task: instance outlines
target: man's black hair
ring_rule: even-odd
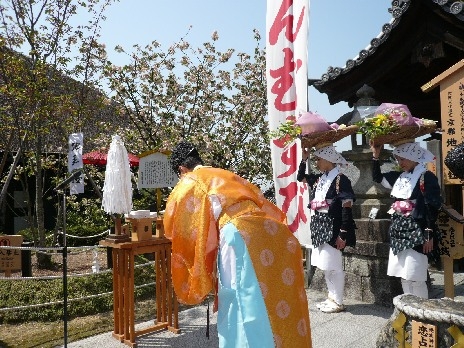
[[[193,169],[196,165],[203,164],[203,162],[197,150],[193,144],[189,142],[185,141],[180,141],[173,150],[170,157],[170,162],[173,170],[179,177],[180,175],[179,166],[183,166],[189,169]]]

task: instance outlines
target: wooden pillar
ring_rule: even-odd
[[[454,299],[454,295],[455,291],[454,286],[454,280],[453,269],[454,259],[450,257],[442,257],[442,261],[444,273],[444,279],[445,297],[449,298]]]

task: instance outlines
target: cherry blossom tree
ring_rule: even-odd
[[[236,53],[232,48],[220,53],[214,46],[219,39],[218,33],[214,32],[210,41],[195,49],[183,38],[164,51],[156,40],[144,47],[135,44],[133,52],[128,52],[119,46],[115,48],[119,53],[130,55],[131,63],[120,67],[109,63],[105,74],[109,81],[114,100],[124,108],[124,112],[129,116],[132,124],[131,131],[125,133],[125,142],[132,148],[138,148],[139,152],[156,149],[171,149],[173,145],[182,139],[190,140],[199,147],[208,164],[231,170],[261,186],[268,185],[272,177],[268,132],[264,50],[259,47],[260,37],[258,32],[254,30],[254,38],[257,44],[253,56],[243,53]]]

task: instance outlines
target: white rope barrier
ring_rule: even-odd
[[[27,277],[0,277],[0,280],[44,280],[57,279],[61,279],[64,277],[61,275],[58,275],[54,276],[49,276]],[[70,278],[87,276],[105,273],[112,273],[112,269],[106,269],[108,270],[101,271],[94,273],[95,272],[81,273],[67,274],[67,278]],[[150,261],[143,264],[139,264],[134,266],[134,268],[139,268],[154,264],[154,261]]]
[[[33,247],[11,246],[0,246],[0,250],[3,249],[30,250],[40,254],[57,255],[62,255],[64,247]],[[66,253],[69,255],[76,255],[85,252],[89,250],[94,250],[98,248],[106,250],[106,247],[96,246],[85,246],[71,247],[67,247],[68,252]],[[71,250],[80,250],[76,252]]]
[[[9,249],[30,250],[38,253],[46,251],[55,251],[55,254],[59,254],[64,249],[61,247],[27,247],[5,246],[0,246],[0,249]],[[0,308],[0,312],[4,312],[14,310],[19,310],[31,308],[35,308],[53,305],[58,305],[63,304],[63,301],[54,301],[52,302],[26,305],[22,306]],[[45,280],[62,279],[63,275],[54,275],[52,276],[22,277],[0,277],[0,280],[14,281],[29,280]],[[83,277],[100,274],[113,273],[111,268],[103,271],[82,273],[67,274],[67,278]],[[102,293],[80,297],[79,298],[69,299],[68,302],[74,302],[99,297],[111,295],[114,292],[110,292]],[[95,250],[99,248],[106,249],[106,247],[94,246],[82,246],[78,247],[68,247],[68,249],[75,250],[82,250],[73,254],[78,254],[90,250]],[[154,265],[155,261],[147,261],[149,262],[135,265],[135,268],[139,268],[151,265]],[[150,283],[142,284],[134,287],[136,290],[144,287],[156,285],[152,282]]]
[[[46,306],[55,305],[62,305],[64,301],[55,301],[53,302],[27,305],[23,306],[10,307],[0,308],[0,312],[3,312],[15,310],[21,310],[25,309],[42,307]],[[68,303],[73,302],[74,302],[100,297],[111,295],[113,294],[112,290],[111,292],[108,292],[91,295],[80,297],[78,298],[68,299]],[[142,284],[134,287],[137,289],[155,285],[155,281],[151,283]]]
[[[62,247],[31,247],[13,246],[0,246],[0,250],[3,249],[8,249],[27,250],[31,250],[40,251],[44,250],[45,251],[49,250],[50,251],[58,250],[62,250]]]
[[[66,237],[80,239],[85,239],[92,238],[101,237],[105,235],[109,234],[112,232],[109,230],[107,230],[101,233],[96,235],[86,236],[79,236],[73,235],[66,233]],[[57,231],[59,232],[57,233],[62,235],[64,233],[61,231]]]
[[[0,249],[11,249],[26,250],[30,250],[39,252],[44,251],[62,251],[63,247],[62,246],[56,247],[32,247],[12,246],[0,246]],[[102,247],[97,245],[93,246],[82,246],[74,247],[68,246],[67,248],[68,250],[79,249],[93,249],[98,248],[105,249],[106,251],[106,247]]]
[[[64,277],[61,275],[56,275],[52,276],[47,276],[27,277],[0,277],[0,280],[46,280],[57,279],[61,279]],[[98,274],[110,273],[113,271],[110,269],[102,271],[101,271],[97,273],[91,272],[85,273],[81,273],[67,274],[67,278],[76,278],[81,277]]]

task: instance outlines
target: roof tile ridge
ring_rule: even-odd
[[[326,73],[322,75],[319,81],[314,81],[313,85],[322,85],[327,81],[335,79],[340,75],[346,73],[363,62],[366,58],[374,53],[380,45],[386,41],[392,31],[398,24],[401,19],[401,16],[406,12],[409,7],[411,0],[394,0],[392,3],[392,7],[387,10],[393,15],[390,21],[382,26],[382,30],[376,37],[371,40],[370,44],[360,51],[354,58],[348,59],[343,67],[335,67],[329,66]],[[444,1],[442,0],[432,0],[435,1]]]

